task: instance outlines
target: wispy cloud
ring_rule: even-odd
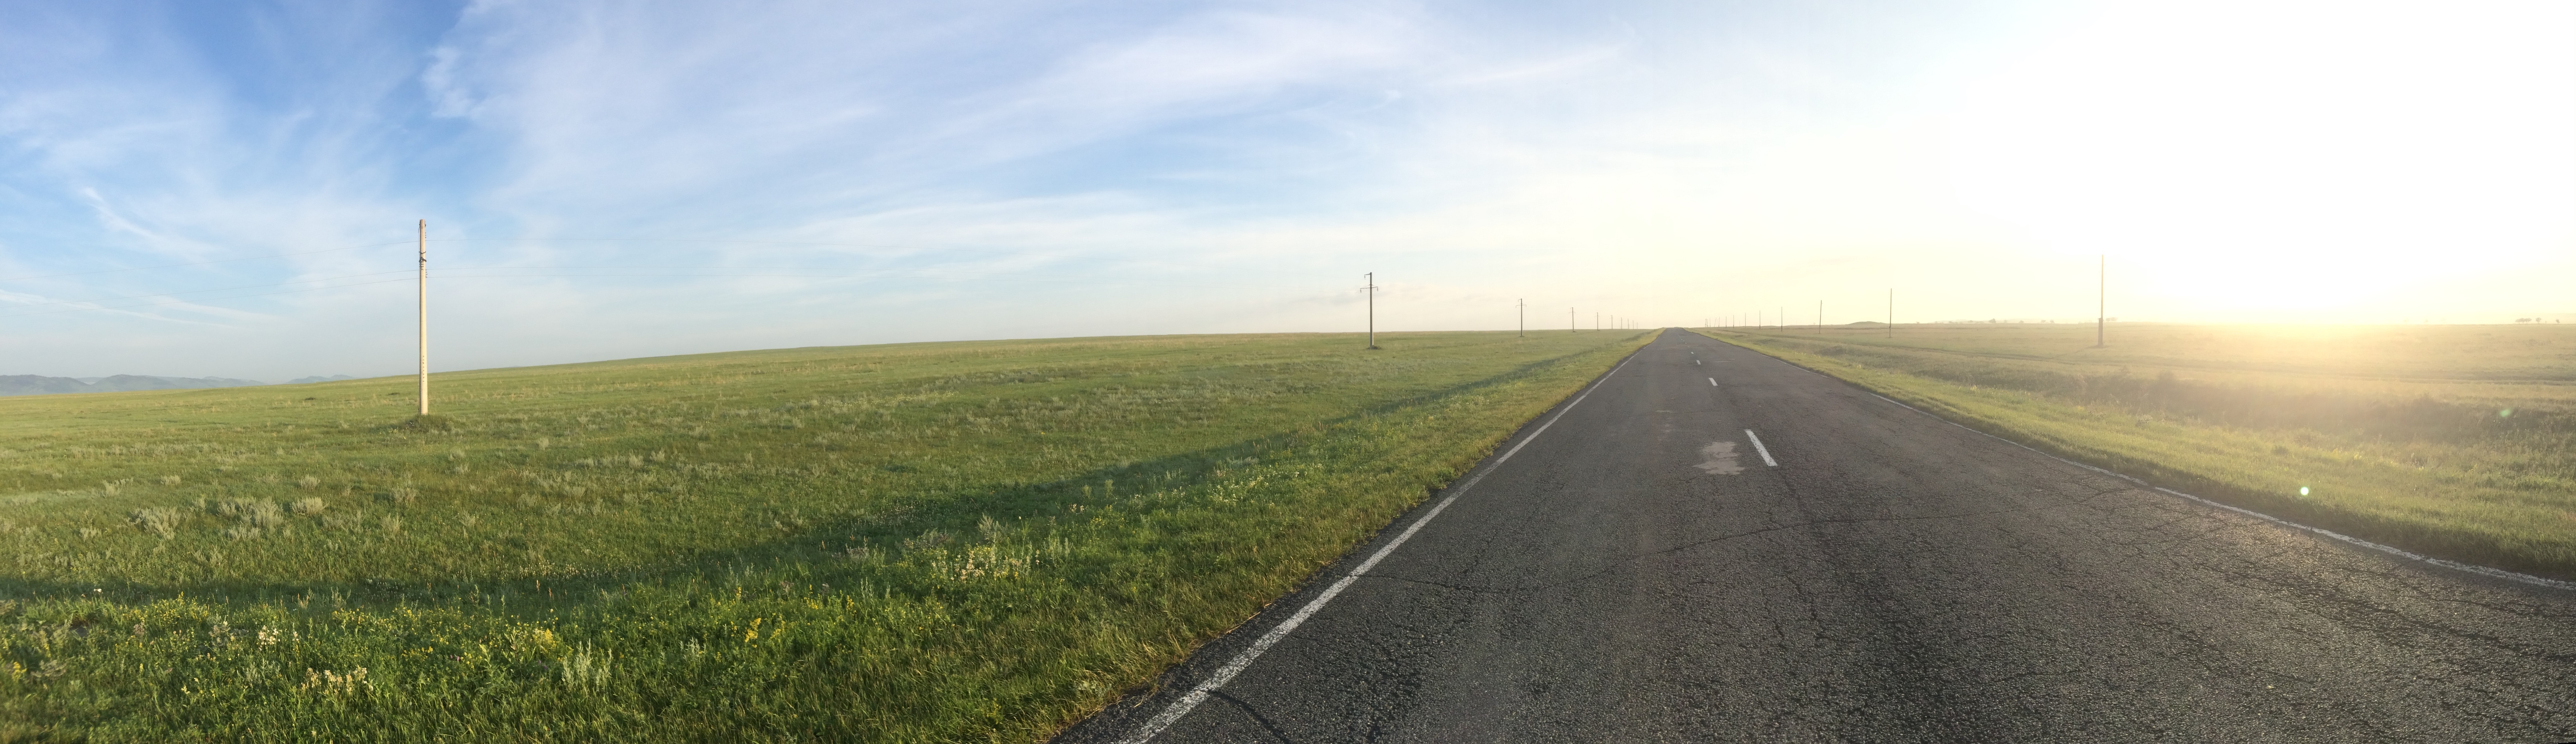
[[[430,219],[437,366],[454,368],[764,346],[984,337],[1352,328],[1359,272],[1381,272],[1381,328],[1510,327],[1516,300],[1673,321],[1905,286],[1930,317],[2077,314],[2090,302],[2052,280],[2095,251],[2146,264],[2193,240],[2280,264],[2317,241],[2473,241],[2487,251],[2450,277],[2565,274],[2576,155],[2565,151],[2576,48],[2552,7],[2483,5],[2419,25],[2372,8],[2158,4],[1769,4],[1353,2],[610,3],[477,1],[462,5],[123,4],[18,8],[0,29],[0,272],[0,305],[168,293],[190,304],[21,318],[0,330],[16,372],[270,377],[399,371],[408,363],[409,286],[333,279],[411,267],[412,220]],[[2138,219],[2155,208],[2084,193],[2151,175],[2194,217],[2115,235],[2088,227]],[[2344,126],[2347,135],[2239,157],[2146,136],[2155,121],[2220,142]],[[2468,307],[2522,302],[2362,267],[2341,281]],[[2186,69],[2139,63],[2174,37],[2222,50],[2296,50]],[[2211,300],[2150,287],[2129,316],[2194,317]],[[2358,90],[2489,122],[2374,118]],[[2450,184],[2483,173],[2512,189],[2402,183],[2371,171],[2377,162]],[[2137,274],[2168,289],[2193,284],[2178,261]],[[2411,43],[2467,51],[2437,58],[2388,52]],[[2393,215],[2373,189],[2410,196],[2411,217]],[[2450,234],[2384,226],[2456,224],[2496,216]],[[2372,159],[2332,158],[2350,144],[2368,138]],[[2204,239],[2223,215],[2239,226],[2228,241]],[[2161,102],[2143,119],[2118,106],[2135,99]],[[2331,23],[2211,23],[2218,16]],[[2486,166],[2451,168],[2464,146]],[[272,286],[283,294],[187,291]],[[2320,187],[2300,163],[2341,178]]]

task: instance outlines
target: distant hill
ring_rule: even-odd
[[[36,395],[47,394],[234,387],[266,385],[259,381],[224,378],[186,378],[128,375],[83,379],[29,375],[0,375],[0,396]]]
[[[283,384],[302,384],[357,379],[348,375],[334,375],[332,376],[312,376],[291,380]]]

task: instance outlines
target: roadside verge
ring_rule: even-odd
[[[2166,493],[2246,513],[2399,556],[2531,584],[2576,589],[2576,515],[2552,508],[2545,497],[2529,503],[2496,503],[2456,498],[2441,476],[2348,452],[2289,449],[2254,432],[2200,425],[2061,401],[2029,392],[1964,385],[1869,366],[1802,349],[1773,338],[1700,330],[1700,334],[1832,377],[1945,420],[2070,461],[2125,476]]]

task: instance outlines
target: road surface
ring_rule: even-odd
[[[1950,424],[1792,365],[1685,332],[1669,331],[1579,398],[1538,419],[1469,477],[1165,677],[1157,691],[1136,695],[1062,734],[1069,742],[1341,742],[1564,741],[1963,742],[2576,741],[2576,592],[2482,577],[2389,556],[2152,490]],[[1239,673],[1206,689],[1233,662]]]

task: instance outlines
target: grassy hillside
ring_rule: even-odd
[[[1886,329],[1722,329],[1709,334],[1878,390],[1888,396],[2045,449],[2221,500],[2434,555],[2564,578],[2576,578],[2576,328],[2557,326],[2260,327],[2121,324],[2110,328],[2110,345],[2095,349],[2092,325],[1900,326],[1890,339]]]
[[[1360,351],[1356,337],[1303,335],[1131,338],[779,350],[439,375],[434,395],[445,420],[407,424],[412,382],[401,378],[262,388],[0,399],[0,641],[0,740],[417,740],[428,731],[452,740],[1034,740],[1095,709],[1255,611],[1467,467],[1513,430],[1641,344],[1647,334],[1380,334],[1384,351]]]

